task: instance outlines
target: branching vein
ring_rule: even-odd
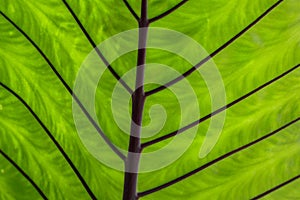
[[[247,144],[229,152],[205,164],[199,167],[194,170],[187,173],[177,178],[156,187],[143,192],[139,192],[139,197],[142,197],[147,195],[161,190],[177,183],[200,172],[205,169],[229,157],[258,143],[271,137],[290,126],[294,124],[300,120],[300,116],[298,118],[290,122],[270,133],[269,133],[262,137]]]
[[[86,30],[79,19],[74,12],[67,2],[64,0],[63,1],[63,2],[66,7],[71,14],[74,19],[84,34],[85,36],[96,52],[105,65],[116,79],[122,84],[127,91],[131,94],[133,93],[132,89],[127,85],[125,81],[121,79],[121,78],[117,73],[112,67],[110,64],[99,49],[96,44]]]
[[[55,138],[51,132],[41,120],[38,116],[32,109],[25,101],[24,99],[7,86],[1,82],[0,81],[0,86],[2,87],[19,100],[26,108],[40,125],[57,148],[59,151],[63,156],[67,162],[86,190],[92,199],[96,199],[95,195],[93,193],[78,170],[69,157],[63,148]]]
[[[260,86],[248,93],[235,100],[228,104],[203,117],[189,124],[182,128],[165,135],[148,142],[142,144],[142,148],[152,145],[170,138],[175,136],[178,134],[182,133],[187,130],[203,122],[220,113],[224,111],[237,104],[245,99],[261,90],[266,87],[279,80],[300,67],[300,64],[299,64],[295,66],[282,74],[276,77],[264,84]]]
[[[133,9],[130,5],[127,0],[123,0],[124,3],[130,12],[134,17],[138,22],[140,19]]]
[[[183,5],[187,2],[189,1],[187,0],[183,0],[168,10],[157,16],[150,19],[149,18],[149,23],[151,23],[161,19],[172,13],[177,9]]]
[[[174,79],[161,86],[158,87],[145,93],[147,97],[148,96],[149,96],[165,89],[180,81],[191,74],[200,67],[209,61],[227,47],[239,38],[246,32],[259,22],[261,20],[274,9],[281,3],[284,1],[282,0],[280,0],[273,5],[255,20],[241,31],[220,47],[212,53],[198,63],[194,66],[181,75]]]
[[[0,10],[0,14],[10,23],[30,42],[43,58],[47,63],[51,69],[55,74],[63,85],[72,96],[80,108],[87,118],[97,131],[99,134],[114,152],[123,160],[125,160],[125,157],[122,152],[118,150],[118,148],[114,146],[114,145],[107,137],[100,128],[95,120],[93,119],[77,96],[63,78],[45,54],[33,40],[19,27],[7,16],[2,12]]]

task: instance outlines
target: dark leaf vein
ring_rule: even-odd
[[[300,174],[290,179],[285,182],[278,185],[274,187],[259,195],[256,195],[258,196],[252,198],[251,200],[256,200],[261,198],[281,188],[299,179],[300,178]]]
[[[99,49],[94,41],[84,27],[81,22],[72,9],[69,5],[65,0],[63,0],[63,2],[66,7],[71,14],[74,19],[84,34],[87,39],[103,62],[105,65],[116,79],[122,84],[127,91],[131,94],[133,93],[132,89],[126,84],[124,80],[122,80],[120,76],[118,74],[112,67]]]
[[[35,48],[47,63],[63,85],[67,90],[73,97],[76,102],[79,106],[82,111],[100,135],[111,149],[123,160],[125,160],[125,157],[121,151],[120,152],[116,146],[110,141],[97,124],[95,120],[93,119],[84,106],[77,96],[63,78],[45,54],[33,40],[17,25],[7,16],[2,12],[0,10],[0,14],[10,23],[30,42]]]
[[[157,16],[150,19],[149,18],[149,23],[151,23],[161,19],[167,16],[172,13],[177,9],[186,3],[189,0],[183,0],[168,10]]]
[[[268,86],[284,77],[289,74],[295,70],[300,67],[300,64],[299,64],[295,66],[282,74],[276,77],[246,94],[228,104],[203,117],[193,122],[178,130],[174,131],[170,133],[160,137],[148,142],[142,144],[142,148],[155,144],[168,139],[182,133],[187,130],[203,122],[220,113],[226,110],[244,100],[250,96],[258,92]]]
[[[266,16],[281,3],[284,1],[282,0],[280,0],[274,4],[255,20],[241,31],[224,44],[217,49],[194,66],[181,75],[174,79],[161,86],[158,87],[145,93],[147,97],[148,96],[149,96],[165,89],[178,82],[191,74],[200,67],[206,63],[214,57],[231,44],[239,38],[246,32],[250,29]]]
[[[19,100],[26,108],[40,125],[57,148],[59,151],[63,156],[71,168],[82,184],[85,189],[88,193],[92,199],[96,199],[95,195],[93,193],[78,170],[62,147],[50,131],[37,115],[32,109],[25,101],[24,99],[7,86],[1,82],[0,81],[0,86],[2,87]]]
[[[294,124],[300,120],[299,116],[298,118],[273,131],[272,132],[267,134],[262,137],[247,144],[229,152],[205,164],[199,167],[194,170],[187,173],[183,175],[164,184],[158,186],[154,188],[139,193],[139,197],[140,197],[156,192],[175,184],[202,171],[203,170],[229,157],[258,143],[271,137],[290,126]]]
[[[44,193],[41,189],[30,177],[19,165],[15,162],[5,153],[0,149],[0,154],[10,163],[21,173],[23,177],[27,179],[28,183],[29,181],[30,183],[40,195],[44,200],[47,200],[48,199]]]

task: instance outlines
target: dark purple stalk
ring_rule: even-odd
[[[138,172],[141,149],[141,145],[140,138],[145,97],[144,90],[144,73],[146,58],[146,46],[148,29],[147,6],[147,0],[142,0],[141,12],[141,16],[139,20],[139,34],[138,51],[136,81],[136,88],[132,95],[132,116],[130,137],[127,160],[126,158],[125,163],[124,185],[123,196],[123,200],[134,200],[138,199],[137,190],[137,184]]]

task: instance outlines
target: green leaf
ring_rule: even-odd
[[[170,47],[179,47],[180,54],[195,56],[195,64],[173,52],[160,49],[147,48],[145,80],[161,80],[166,83],[190,70],[184,79],[171,86],[157,90],[159,84],[145,84],[146,98],[142,122],[147,127],[142,129],[142,155],[166,148],[177,139],[176,146],[156,156],[153,162],[142,156],[138,178],[137,191],[140,199],[249,199],[257,197],[267,199],[299,199],[300,143],[300,69],[300,0],[251,0],[237,1],[213,0],[167,1],[149,0],[147,8],[150,26],[178,31],[201,45],[206,52],[198,55],[193,46],[185,41],[161,34],[161,45],[168,45],[168,39],[175,41]],[[135,77],[128,76],[128,71],[135,70],[138,56],[137,49],[111,60],[126,44],[137,47],[138,35],[135,31],[125,40],[101,50],[102,45],[115,35],[139,27],[135,18],[140,17],[142,1],[101,0],[93,1],[50,1],[0,0],[0,199],[122,199],[124,187],[123,159],[127,154],[130,138],[124,127],[130,132],[130,116],[133,103],[128,92],[134,89]],[[76,90],[77,76],[83,66],[95,63],[101,68],[105,59],[98,58],[101,53],[111,62],[109,68],[105,70],[96,88],[95,105],[89,105],[91,99],[82,98],[90,89]],[[76,121],[76,107],[84,119],[84,132],[97,135],[86,139],[93,148],[93,153],[82,139]],[[117,112],[112,112],[111,105],[115,88],[119,88],[129,99],[116,99]],[[107,156],[122,166],[119,170],[102,162],[101,156]],[[177,71],[176,73],[165,73],[152,63],[159,63]],[[161,169],[142,171],[143,167],[153,168],[174,158],[173,162],[165,164]],[[92,86],[94,72],[83,79],[87,86]],[[181,98],[188,102],[182,110],[175,90],[180,92]],[[191,140],[191,143],[179,157],[175,154]],[[222,120],[223,115],[225,120],[216,127],[210,127],[215,121]],[[192,66],[204,59],[198,71]],[[189,93],[189,89],[195,93],[195,102]],[[219,74],[209,72],[215,66]],[[170,8],[173,12],[159,17]],[[151,44],[151,28],[147,45]],[[223,102],[222,90],[223,86],[226,96]],[[219,75],[224,85],[219,85]],[[119,83],[119,76],[126,83]],[[189,84],[190,88],[185,88],[185,84]],[[220,134],[217,127],[222,127]],[[96,114],[91,113],[95,108]],[[179,134],[175,137],[177,129]]]

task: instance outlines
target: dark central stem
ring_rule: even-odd
[[[139,20],[139,30],[138,55],[137,62],[136,79],[136,83],[135,90],[132,95],[132,116],[130,138],[128,150],[128,155],[125,164],[124,187],[123,196],[123,200],[138,200],[137,191],[137,183],[139,163],[140,159],[141,147],[140,138],[144,105],[145,99],[144,86],[144,73],[146,57],[146,48],[148,28],[149,25],[147,15],[147,0],[142,0],[141,12],[141,16]]]

